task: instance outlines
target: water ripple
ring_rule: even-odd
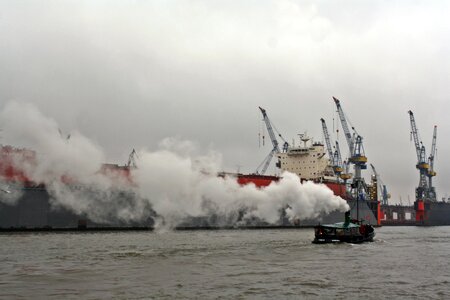
[[[299,299],[348,299],[349,295],[356,298],[375,299],[415,298],[450,299],[450,281],[447,276],[450,265],[450,227],[430,228],[387,227],[377,229],[377,237],[373,243],[358,245],[341,244],[325,245],[311,245],[312,230],[242,230],[150,233],[134,232],[121,233],[13,234],[0,235],[0,263],[0,298],[39,299],[85,298],[90,299],[114,298],[125,299],[166,299],[183,298],[206,299]]]

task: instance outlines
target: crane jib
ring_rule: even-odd
[[[275,153],[280,152],[279,144],[275,135],[272,124],[267,115],[266,110],[260,107],[259,108],[263,116],[263,121],[264,121],[271,140],[273,147],[271,151],[265,159],[257,169],[256,174],[265,174],[270,163]],[[287,148],[286,144],[286,141],[284,146],[283,144],[283,149]],[[260,173],[259,173],[259,169],[262,165],[263,167]]]
[[[349,129],[344,113],[340,104],[340,102],[337,98],[333,97],[334,100],[337,108],[337,110],[346,139],[347,143],[348,144],[350,153],[353,154],[354,150],[354,144],[353,137]]]

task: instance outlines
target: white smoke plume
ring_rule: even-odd
[[[15,140],[37,152],[39,164],[35,166],[26,166],[29,174],[34,181],[47,183],[63,175],[69,174],[79,179],[86,178],[98,171],[101,164],[104,160],[104,155],[100,148],[87,138],[75,130],[70,132],[70,139],[63,137],[56,121],[45,116],[32,104],[12,101],[7,103],[0,115],[1,124],[3,131],[4,140]]]
[[[244,212],[243,221],[255,218],[274,224],[280,219],[280,211],[284,211],[291,220],[315,218],[321,213],[327,213],[335,210],[344,211],[349,209],[346,201],[334,195],[332,191],[325,186],[308,182],[301,184],[298,176],[288,172],[283,172],[280,182],[274,182],[268,187],[261,189],[251,185],[240,186],[235,178],[229,177],[221,178],[216,176],[220,166],[220,155],[214,153],[201,157],[184,156],[183,153],[170,148],[152,152],[140,152],[139,168],[136,172],[136,180],[143,198],[149,199],[154,210],[168,221],[176,222],[190,216],[206,216],[210,214],[217,214],[221,216],[235,216],[239,212]],[[171,140],[163,144],[179,145]]]
[[[61,206],[81,215],[85,215],[95,222],[104,223],[117,221],[130,222],[140,222],[156,214],[157,224],[170,227],[176,226],[194,217],[201,217],[210,222],[213,216],[216,224],[229,226],[258,220],[273,224],[280,220],[280,214],[284,214],[289,220],[315,218],[320,214],[337,210],[344,211],[349,209],[346,201],[334,195],[332,191],[325,186],[308,182],[301,184],[297,175],[286,172],[282,174],[282,179],[265,188],[260,189],[251,184],[241,187],[233,177],[218,177],[217,173],[222,169],[221,155],[211,151],[205,155],[197,155],[195,144],[170,137],[162,141],[158,150],[154,151],[142,150],[138,152],[138,168],[132,171],[132,184],[126,180],[119,181],[98,171],[105,157],[101,148],[77,131],[72,131],[69,141],[61,135],[56,122],[44,116],[33,105],[9,102],[0,114],[5,140],[13,141],[18,139],[38,153],[36,167],[22,163],[28,176],[38,183],[44,183],[52,197],[54,207]],[[70,178],[69,182],[61,179]]]

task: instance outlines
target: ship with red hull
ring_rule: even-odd
[[[328,188],[333,191],[334,195],[339,196],[347,201],[351,209],[351,216],[355,218],[358,217],[363,220],[368,224],[380,226],[381,213],[378,201],[366,201],[359,203],[359,212],[356,211],[357,205],[356,201],[352,199],[349,195],[345,184],[341,182],[323,179],[314,182],[325,185]],[[238,183],[242,185],[253,184],[257,187],[262,188],[269,186],[273,182],[279,181],[282,177],[271,175],[249,174],[228,174],[226,175],[236,177]],[[311,227],[317,225],[318,222],[323,223],[335,223],[341,220],[345,213],[336,211],[327,214],[323,214],[314,219],[296,220],[295,224],[284,220],[283,225],[286,226],[288,225],[304,227]]]
[[[351,217],[355,219],[363,219],[367,224],[379,226],[381,218],[380,203],[375,196],[368,200],[358,202],[359,212],[356,211],[357,203],[349,193],[347,181],[337,176],[330,165],[330,159],[326,155],[325,147],[323,143],[315,142],[305,134],[301,134],[299,146],[291,145],[287,145],[283,150],[276,153],[277,161],[275,165],[279,168],[280,172],[288,171],[299,176],[301,182],[310,181],[327,186],[337,196],[339,196],[347,201],[351,209]],[[248,184],[252,183],[261,188],[268,186],[271,182],[280,180],[280,176],[273,176],[257,174],[236,174],[237,180],[240,184]],[[302,226],[313,226],[320,222],[334,223],[341,221],[344,217],[344,212],[332,212],[332,213],[320,216],[319,218],[310,220],[299,220],[298,224]],[[377,190],[371,192],[372,195],[377,195]],[[376,187],[376,183],[368,188]],[[340,176],[347,179],[350,176]]]
[[[236,177],[237,181],[240,185],[254,184],[257,188],[263,188],[269,186],[273,182],[278,182],[281,178],[280,176],[272,175],[251,174],[247,174],[237,173],[238,174],[226,173],[229,175]],[[323,184],[333,191],[334,195],[339,196],[344,199],[348,199],[348,195],[346,189],[346,185],[340,182],[335,181],[331,180],[325,180],[323,179],[319,181],[314,181],[317,183]]]
[[[88,215],[76,212],[68,207],[57,205],[44,183],[37,183],[28,177],[24,169],[36,167],[37,163],[36,152],[26,149],[20,149],[10,146],[0,146],[0,229],[5,230],[26,229],[105,228],[152,228],[156,214],[150,213],[147,218],[138,222],[129,222],[113,219],[101,222],[90,219]],[[257,187],[262,189],[280,180],[280,176],[272,176],[256,174],[219,174],[235,177],[237,182],[242,185],[253,184]],[[275,226],[313,226],[320,222],[333,222],[342,219],[342,213],[336,212],[321,216],[317,219],[305,220],[297,220],[294,224],[280,215],[280,222]],[[124,178],[132,184],[131,175],[132,169],[130,165],[103,164],[99,171],[113,178]],[[322,177],[314,181],[324,184],[330,188],[336,194],[349,201],[350,206],[355,206],[347,197],[345,185],[341,182]],[[217,223],[215,218],[210,217],[203,219],[194,219],[189,223],[181,225],[186,228],[221,227],[223,223]],[[61,176],[60,181],[71,188],[79,189],[80,187],[75,180],[67,176]],[[131,199],[137,196],[130,192],[117,190],[117,201],[126,201],[127,197]],[[370,209],[366,209],[365,217],[368,222],[373,222],[374,217]],[[261,222],[248,225],[259,227],[274,225]],[[322,147],[319,143],[313,147]],[[146,208],[152,212],[151,207]],[[301,180],[309,180],[305,178]]]
[[[110,212],[106,210],[102,213],[108,217],[102,220],[95,220],[85,213],[79,213],[71,207],[62,205],[55,200],[44,183],[34,181],[27,174],[26,170],[33,170],[38,164],[37,153],[31,150],[9,146],[0,146],[0,230],[51,230],[95,228],[102,229],[153,228],[155,215],[149,206],[144,208],[149,211],[148,216],[143,218],[138,222],[121,220],[113,217],[112,207]],[[126,185],[133,185],[131,177],[132,165],[103,164],[98,172],[107,177],[113,182],[117,180]],[[62,185],[70,190],[88,195],[92,193],[92,200],[104,196],[97,191],[93,191],[91,187],[80,184],[77,180],[66,175],[62,175],[57,179]],[[113,201],[119,201],[126,204],[127,200],[131,204],[136,196],[131,189],[124,189],[114,187],[108,190],[107,196]]]

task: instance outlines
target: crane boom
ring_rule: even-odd
[[[272,125],[267,115],[266,110],[260,107],[259,108],[263,116],[263,119],[267,128],[272,144],[274,149],[276,149],[279,153],[279,147],[278,142],[274,133]]]
[[[127,164],[128,167],[137,168],[136,160],[137,154],[134,148],[130,154],[129,153],[129,158]]]
[[[346,140],[349,147],[350,157],[353,153],[354,143],[353,137],[349,129],[345,115],[340,104],[340,102],[337,98],[333,97],[334,100],[336,105],[339,116]]]
[[[428,196],[430,200],[435,201],[436,201],[436,193],[435,188],[433,185],[433,177],[437,175],[434,169],[434,162],[436,154],[436,142],[437,130],[437,126],[434,126],[433,136],[432,141],[432,146],[430,155],[428,159],[429,165],[429,169],[427,173],[428,179],[429,189]]]
[[[416,124],[413,112],[409,109],[408,113],[410,117],[411,129],[411,133],[413,137],[418,161],[416,167],[419,169],[428,171],[429,167],[429,166],[426,160],[426,154],[425,147],[420,139],[418,130]]]
[[[432,145],[431,152],[429,158],[429,172],[430,176],[435,176],[436,174],[436,172],[434,170],[434,161],[436,153],[436,144],[437,130],[437,126],[434,126],[433,136],[432,141]]]
[[[257,174],[259,174],[264,175],[268,168],[273,157],[276,152],[276,150],[277,149],[273,148],[266,158],[264,160],[258,167],[256,173]],[[262,169],[261,172],[257,171],[261,168],[262,165]]]
[[[342,158],[340,150],[340,147],[338,141],[335,141],[335,146],[336,148],[334,156],[335,154],[335,162],[336,162],[338,166],[342,167],[343,166],[342,162]]]
[[[410,110],[409,109],[408,113],[410,117],[411,129],[411,133],[413,137],[416,151],[418,162],[422,161],[421,160],[421,155],[422,147],[420,146],[421,142],[419,136],[418,130],[416,124],[413,112]]]
[[[420,139],[419,134],[415,120],[413,112],[409,109],[408,113],[410,117],[411,131],[411,135],[413,136],[414,142],[417,158],[417,162],[416,167],[419,171],[419,183],[416,189],[416,201],[431,200],[435,199],[435,194],[434,190],[428,182],[426,177],[429,176],[429,165],[426,159],[425,147]],[[431,177],[428,178],[431,184]],[[420,216],[416,215],[416,219],[418,216],[420,219]]]
[[[331,161],[332,165],[335,165],[335,163],[332,146],[331,145],[330,138],[325,120],[323,118],[319,119],[321,120],[323,132],[326,143],[328,153],[330,161]]]
[[[273,125],[272,125],[270,120],[267,115],[266,110],[260,107],[259,108],[263,116],[263,121],[264,121],[271,140],[273,147],[271,151],[262,163],[258,167],[256,173],[264,175],[275,153],[280,152],[279,144],[273,129]],[[283,151],[286,151],[288,146],[287,141],[283,146]],[[259,172],[259,170],[261,166],[263,166],[261,172]],[[282,136],[279,133],[280,137]]]

